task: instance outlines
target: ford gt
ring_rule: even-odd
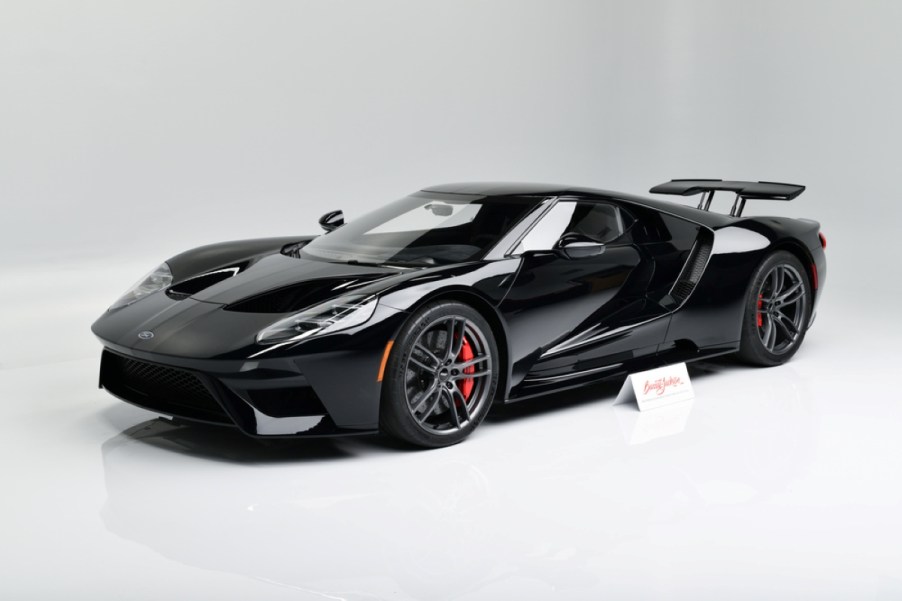
[[[733,354],[751,365],[770,366],[784,363],[798,351],[814,318],[826,275],[825,239],[816,220],[742,215],[748,201],[792,199],[805,187],[782,183],[709,180],[674,180],[650,189],[654,194],[700,197],[696,206],[602,190],[555,185],[503,183],[464,183],[426,188],[345,223],[341,210],[321,217],[322,235],[242,240],[201,247],[169,258],[126,292],[91,327],[103,345],[99,386],[121,399],[154,412],[186,420],[233,426],[252,437],[273,437],[384,433],[421,447],[441,447],[461,441],[480,424],[493,403],[509,403],[666,364]],[[717,191],[735,195],[728,215],[710,210]]]

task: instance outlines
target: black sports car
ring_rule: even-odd
[[[792,200],[805,189],[791,184],[710,180],[674,180],[651,189],[652,193],[701,196],[698,208],[601,190],[537,184],[467,183],[427,188],[345,224],[340,210],[320,219],[326,235],[237,241],[201,247],[170,258],[128,291],[91,328],[104,344],[99,384],[117,397],[150,410],[188,420],[233,425],[252,436],[334,435],[383,431],[419,446],[440,447],[460,441],[477,427],[494,401],[506,403],[672,362],[689,361],[732,353],[757,366],[782,364],[798,350],[812,321],[825,278],[825,240],[816,221],[775,217],[742,217],[747,199]],[[736,193],[730,216],[709,211],[716,190]]]

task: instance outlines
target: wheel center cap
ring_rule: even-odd
[[[449,378],[450,374],[449,370],[446,368],[441,368],[443,369],[439,370],[438,375],[439,379],[443,381],[447,380]]]

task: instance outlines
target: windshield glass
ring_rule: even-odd
[[[339,228],[317,238],[302,248],[300,256],[328,261],[410,265],[441,265],[479,259],[532,208],[538,203],[539,199],[482,196],[420,192],[397,201],[360,217]]]

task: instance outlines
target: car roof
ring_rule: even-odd
[[[569,187],[556,184],[507,182],[460,182],[427,187],[424,191],[431,192],[488,196],[524,196],[556,194]]]
[[[667,200],[659,200],[618,192],[600,189],[543,183],[497,182],[461,182],[432,186],[423,189],[424,192],[489,196],[575,196],[589,200],[618,200],[671,214],[712,227],[721,227],[735,221],[735,219],[721,214],[699,210],[694,207]]]

